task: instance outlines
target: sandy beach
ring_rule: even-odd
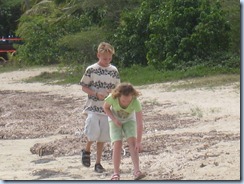
[[[139,98],[142,103],[144,119],[143,150],[140,154],[140,165],[142,170],[147,172],[147,176],[142,180],[240,180],[240,92],[240,82],[222,86],[187,89],[179,89],[171,87],[179,83],[188,83],[192,80],[169,83],[164,83],[139,86],[135,86],[142,94]],[[51,85],[40,83],[27,83],[22,80],[35,76],[45,71],[49,72],[57,70],[57,68],[43,67],[44,68],[29,69],[11,72],[0,73],[0,149],[0,180],[109,180],[113,172],[110,142],[105,145],[102,164],[107,171],[100,174],[94,172],[95,152],[95,147],[93,147],[92,158],[92,164],[89,169],[82,166],[80,153],[85,144],[85,139],[82,133],[85,117],[81,112],[86,99],[86,95],[78,84],[74,85]],[[132,164],[126,144],[121,152],[122,156],[121,171],[121,180],[133,180]]]

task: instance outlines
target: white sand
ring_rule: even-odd
[[[199,120],[191,127],[176,128],[163,131],[157,131],[149,133],[145,133],[144,137],[152,137],[156,135],[181,135],[185,133],[206,133],[206,137],[212,133],[221,133],[240,136],[240,94],[239,83],[210,89],[207,88],[186,90],[177,90],[171,91],[167,90],[171,83],[165,83],[142,86],[138,87],[142,93],[141,101],[144,103],[157,103],[164,105],[153,108],[151,113],[172,114],[186,114],[191,115]],[[240,180],[240,139],[228,140],[220,140],[215,144],[202,143],[199,138],[199,144],[184,147],[179,150],[176,150],[166,145],[166,150],[159,154],[153,155],[145,155],[140,157],[142,170],[147,171],[148,175],[144,180]],[[93,171],[93,167],[87,169],[82,166],[80,160],[80,155],[59,157],[45,156],[41,158],[37,155],[31,154],[30,147],[37,142],[46,142],[58,137],[53,136],[48,138],[36,139],[0,140],[0,158],[1,162],[0,167],[0,180],[34,180],[38,179],[51,180],[108,180],[113,171],[112,161],[102,162],[107,171],[102,174],[98,174]],[[81,90],[80,85],[68,85],[64,86],[52,85],[47,85],[40,83],[25,83],[20,80],[37,75],[44,71],[50,71],[56,68],[44,68],[4,73],[0,74],[0,90],[19,90],[29,92],[47,92],[51,94],[57,94],[70,97],[76,97],[87,96]],[[132,167],[130,158],[123,158],[121,165],[121,180],[132,179],[131,170]],[[60,173],[49,177],[40,178],[37,172],[47,169]],[[47,158],[50,161],[44,164],[39,164],[34,161]],[[164,124],[165,122],[159,122]]]

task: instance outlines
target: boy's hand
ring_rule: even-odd
[[[96,95],[96,97],[100,100],[104,100],[108,95],[108,93],[104,94],[105,93],[99,93],[99,91]]]

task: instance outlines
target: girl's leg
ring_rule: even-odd
[[[131,158],[133,163],[134,169],[134,180],[139,180],[145,177],[146,175],[146,173],[142,173],[140,170],[139,163],[139,154],[136,150],[135,148],[136,138],[132,137],[130,138],[128,138],[127,141],[129,145],[130,155],[131,153]]]
[[[131,137],[127,139],[128,145],[129,145],[129,149],[132,161],[134,168],[134,173],[138,173],[136,172],[140,171],[139,166],[139,154],[135,149],[136,138],[135,137]]]
[[[114,173],[115,173],[119,174],[120,170],[119,168],[120,168],[121,157],[122,141],[120,140],[116,141],[112,144],[114,144],[113,149],[113,157]]]

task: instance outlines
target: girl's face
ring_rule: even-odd
[[[100,61],[98,61],[101,66],[105,67],[109,66],[109,65],[112,60],[112,54],[108,52],[103,52],[105,53],[98,53],[97,56],[99,60]]]
[[[133,96],[131,95],[126,96],[122,95],[119,97],[119,102],[122,107],[126,107],[129,106],[129,105],[131,102],[133,98]]]

